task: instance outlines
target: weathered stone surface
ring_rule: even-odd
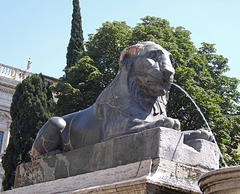
[[[151,181],[151,175],[156,173],[151,171],[152,160],[149,159],[144,161],[117,167],[76,176],[57,180],[19,188],[4,193],[8,194],[15,193],[21,194],[42,193],[72,193],[76,194],[93,193],[98,193],[102,194],[111,193],[134,193],[138,194],[155,193],[160,193],[160,192],[172,194],[185,194],[187,193],[196,194],[201,192],[190,190],[186,188],[178,187],[158,182],[158,183]]]
[[[200,175],[210,170],[218,168],[218,154],[216,145],[206,140],[196,140],[199,145],[197,150],[183,143],[184,136],[182,132],[167,128],[155,128],[135,133],[113,138],[94,145],[85,147],[62,154],[47,157],[24,164],[19,166],[16,172],[15,187],[19,187],[59,179],[59,181],[67,177],[74,179],[81,175],[79,183],[75,183],[74,189],[86,189],[92,186],[98,186],[106,184],[117,184],[121,181],[128,181],[137,178],[156,185],[163,184],[172,187],[189,191],[200,192],[197,185],[197,181]],[[88,174],[92,178],[88,180]]]

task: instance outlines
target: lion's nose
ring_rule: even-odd
[[[174,75],[175,71],[172,65],[171,56],[170,58],[171,54],[170,56],[168,52],[167,54],[163,55],[162,56],[162,62],[161,64],[162,68],[161,68],[164,76],[167,80],[170,76]]]
[[[174,75],[175,71],[173,67],[169,65],[164,65],[162,71],[165,77],[168,78],[173,75]]]

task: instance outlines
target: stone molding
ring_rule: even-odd
[[[0,110],[0,121],[6,122],[10,122],[11,120],[11,119],[10,115],[6,114],[8,113],[2,112]]]
[[[7,93],[13,94],[15,91],[16,86],[19,82],[20,81],[13,80],[9,78],[1,77],[0,78],[0,90]]]

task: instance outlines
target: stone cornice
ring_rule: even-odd
[[[0,91],[4,91],[2,92],[13,94],[15,92],[15,88],[16,86],[4,83],[0,82]]]
[[[0,109],[0,119],[10,121],[11,119],[10,115],[9,115],[4,112],[3,113]]]
[[[0,82],[0,86],[3,86],[8,88],[15,89],[16,87],[16,85],[8,84],[9,83]]]
[[[0,91],[2,91],[6,93],[14,94],[15,90],[11,90],[10,88],[0,87]]]
[[[7,93],[13,94],[15,90],[16,86],[19,82],[20,81],[16,81],[16,80],[4,77],[0,77],[0,90]]]

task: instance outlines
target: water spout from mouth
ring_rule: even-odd
[[[175,86],[178,88],[185,93],[185,94],[192,102],[199,112],[207,126],[209,132],[212,134],[214,143],[217,145],[220,156],[222,161],[225,166],[226,168],[227,166],[227,165],[222,154],[220,149],[218,145],[214,135],[213,134],[211,129],[205,117],[200,109],[196,103],[193,99],[183,88],[178,85],[174,83],[171,84]]]

